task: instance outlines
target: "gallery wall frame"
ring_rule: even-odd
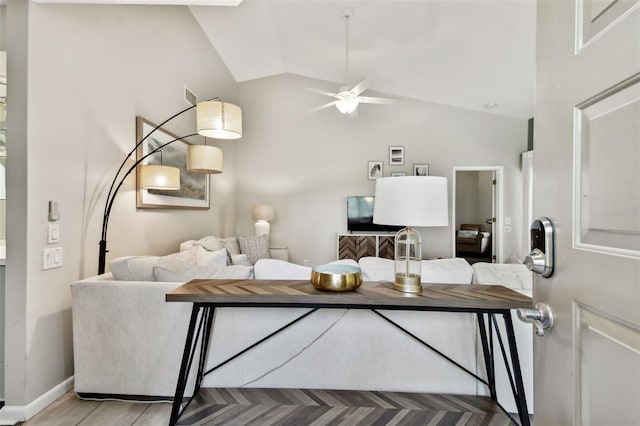
[[[405,164],[405,154],[404,156],[405,146],[389,146],[389,166],[401,166]]]
[[[191,173],[187,172],[187,149],[190,143],[184,140],[178,140],[162,148],[162,155],[159,153],[151,155],[145,159],[136,167],[136,185],[137,193],[136,202],[137,208],[168,209],[210,209],[209,184],[209,175],[205,174]],[[143,189],[140,185],[140,171],[142,165],[160,165],[162,160],[162,165],[180,168],[180,189],[176,191],[154,190]],[[161,145],[179,138],[164,129],[159,128],[136,149],[136,161]],[[157,126],[153,123],[141,117],[136,117],[136,143]]]
[[[383,161],[368,161],[367,174],[368,179],[370,180],[374,180],[380,177],[383,177]]]
[[[429,176],[429,164],[414,164],[413,167],[413,175],[416,176]]]

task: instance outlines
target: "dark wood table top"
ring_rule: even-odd
[[[166,294],[166,302],[181,302],[204,303],[220,307],[301,307],[375,309],[430,310],[461,311],[501,311],[517,308],[532,308],[532,298],[499,285],[434,284],[424,285],[422,293],[418,294],[404,293],[394,290],[392,282],[365,282],[353,292],[330,292],[316,289],[309,280],[262,280],[198,279],[190,281]]]

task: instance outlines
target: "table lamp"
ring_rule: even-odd
[[[269,205],[254,205],[252,210],[252,214],[253,218],[256,222],[254,227],[256,236],[263,235],[269,235],[270,231],[270,226],[269,221],[274,219],[275,213],[273,206]]]
[[[373,222],[377,224],[387,225],[406,226],[395,235],[394,272],[395,276],[394,289],[408,293],[418,293],[422,292],[421,279],[421,265],[422,251],[420,234],[412,227],[425,227],[448,226],[448,214],[447,179],[443,177],[431,176],[404,176],[396,177],[377,178],[376,183]]]

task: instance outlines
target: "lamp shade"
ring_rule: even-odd
[[[275,216],[275,211],[272,205],[254,205],[252,211],[253,219],[256,220],[267,220],[265,221],[273,220]]]
[[[204,145],[189,145],[187,153],[187,171],[194,173],[200,173],[215,174],[222,173],[223,169],[223,150],[217,147]]]
[[[448,212],[447,181],[446,177],[428,176],[404,176],[402,177],[395,177],[377,178],[376,183],[373,222],[377,224],[418,227],[423,226],[448,226]]]
[[[175,167],[156,165],[142,165],[140,172],[140,187],[147,189],[174,190],[180,189],[180,169]]]
[[[202,136],[219,139],[239,139],[242,135],[242,111],[238,106],[217,100],[213,101],[206,101],[198,103],[196,108],[197,116],[197,132]]]

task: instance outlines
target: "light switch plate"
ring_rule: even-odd
[[[61,267],[63,264],[63,247],[57,247],[55,248],[47,248],[43,249],[43,270],[46,270]]]
[[[54,244],[59,242],[60,241],[59,234],[59,225],[58,223],[54,223],[52,224],[48,224],[48,232],[47,243],[50,244]]]

